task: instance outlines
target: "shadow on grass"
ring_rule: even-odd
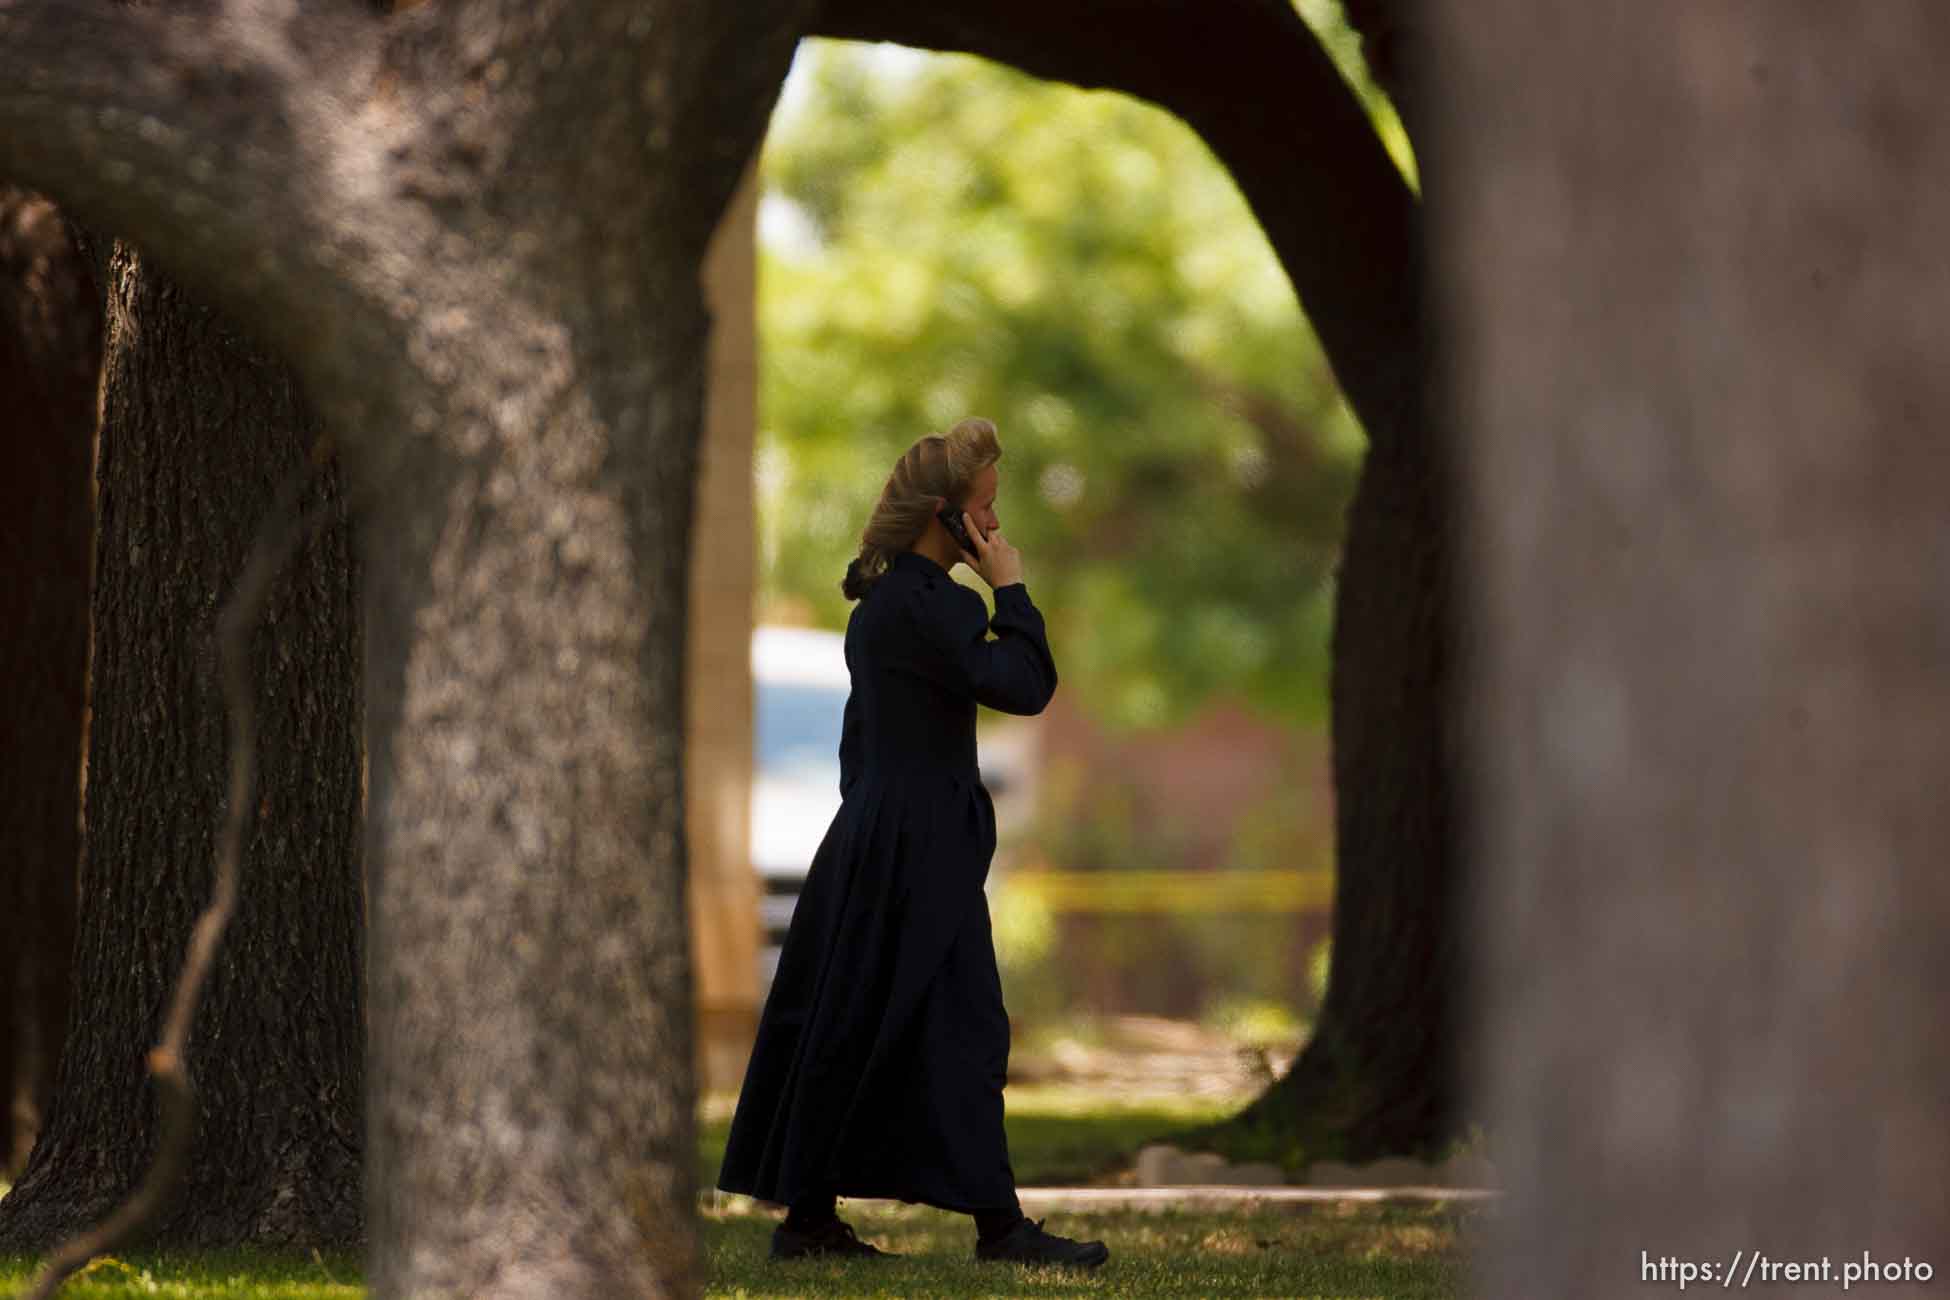
[[[1234,1212],[1118,1212],[1047,1216],[1049,1230],[1108,1243],[1112,1259],[1100,1269],[1079,1274],[977,1262],[972,1256],[972,1230],[966,1218],[917,1207],[840,1208],[863,1238],[902,1257],[894,1260],[771,1262],[766,1256],[775,1215],[738,1209],[705,1215],[711,1295],[857,1297],[1082,1295],[1149,1298],[1258,1296],[1309,1297],[1396,1297],[1423,1300],[1460,1296],[1465,1286],[1464,1236],[1471,1209],[1459,1206],[1325,1205]]]
[[[978,1262],[972,1256],[973,1228],[966,1217],[908,1205],[840,1206],[862,1236],[902,1257],[883,1261],[769,1261],[767,1251],[776,1216],[739,1199],[725,1210],[705,1210],[700,1222],[709,1297],[819,1296],[851,1297],[1084,1295],[1172,1300],[1176,1297],[1392,1297],[1401,1300],[1447,1300],[1464,1292],[1469,1221],[1482,1210],[1466,1205],[1324,1204],[1191,1213],[1122,1211],[1048,1215],[1049,1230],[1108,1242],[1113,1258],[1100,1269],[1082,1274]],[[69,1300],[192,1300],[359,1300],[365,1295],[361,1262],[352,1254],[231,1250],[212,1252],[135,1252],[98,1263],[61,1293]],[[0,1255],[0,1293],[11,1293],[30,1280],[35,1260]]]

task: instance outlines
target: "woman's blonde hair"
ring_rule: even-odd
[[[995,425],[985,418],[971,417],[959,421],[945,434],[928,434],[916,440],[896,463],[863,530],[859,554],[849,564],[841,589],[848,600],[860,599],[886,571],[895,552],[907,549],[925,532],[929,521],[941,506],[963,506],[977,473],[1000,459],[1001,452]]]

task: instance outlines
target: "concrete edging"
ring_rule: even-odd
[[[1131,1188],[1105,1187],[1018,1187],[1017,1196],[1025,1212],[1162,1211],[1175,1210],[1250,1209],[1266,1206],[1341,1203],[1488,1201],[1501,1196],[1499,1189],[1431,1186],[1337,1187],[1193,1185],[1187,1186]],[[908,1203],[894,1200],[846,1197],[847,1205],[899,1207]],[[748,1200],[709,1190],[700,1195],[706,1204]]]
[[[1403,1201],[1428,1202],[1489,1200],[1501,1195],[1496,1189],[1425,1186],[1337,1187],[1191,1185],[1187,1186],[1132,1188],[1018,1188],[1018,1197],[1025,1209],[1102,1210],[1144,1210],[1254,1208],[1265,1205]]]

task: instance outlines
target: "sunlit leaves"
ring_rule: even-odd
[[[1230,691],[1301,721],[1322,713],[1329,582],[1360,441],[1282,270],[1232,180],[1194,133],[1172,116],[1123,96],[1046,83],[981,60],[809,41],[764,155],[761,442],[789,450],[761,487],[768,598],[808,602],[817,617],[837,627],[847,612],[837,583],[893,459],[916,437],[974,413],[996,420],[1004,448],[997,508],[1006,533],[1024,552],[1029,587],[1048,615],[1067,685],[1101,718],[1133,724],[1169,723],[1213,692]]]

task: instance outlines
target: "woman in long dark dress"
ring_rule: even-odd
[[[923,436],[896,462],[842,586],[854,606],[844,641],[851,681],[840,745],[842,805],[815,855],[788,929],[730,1131],[718,1187],[789,1207],[771,1242],[773,1256],[884,1255],[836,1216],[837,1196],[892,1198],[973,1215],[977,1258],[1094,1267],[1109,1257],[1105,1245],[1049,1235],[1020,1212],[1002,1121],[1009,1034],[983,887],[995,845],[994,809],[976,764],[976,705],[1027,716],[1042,712],[1058,681],[1042,620],[1022,580],[1020,555],[1000,534],[995,508],[1000,450],[993,423],[967,418],[945,435]],[[958,560],[971,566],[995,589],[993,618],[978,593],[948,575]],[[961,547],[937,514],[944,507],[958,511],[971,547]]]

